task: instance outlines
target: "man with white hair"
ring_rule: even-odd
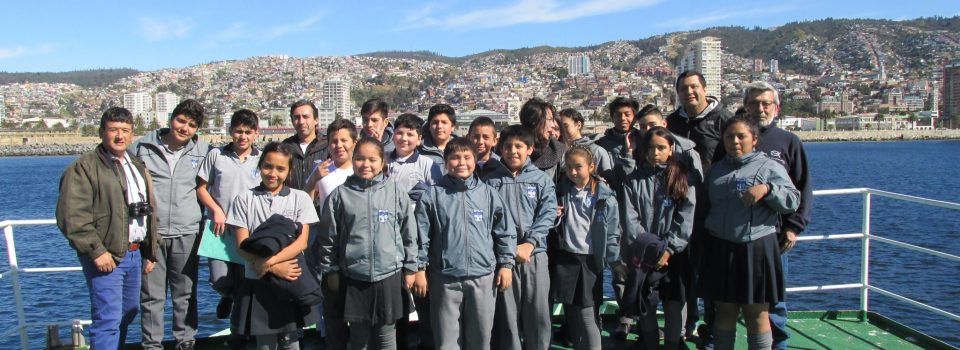
[[[784,278],[788,277],[788,261],[786,253],[794,247],[798,236],[810,222],[813,195],[806,155],[801,141],[796,135],[777,127],[774,122],[780,111],[780,102],[777,90],[770,84],[762,81],[749,84],[744,91],[744,107],[747,117],[754,119],[761,125],[761,131],[756,148],[785,167],[795,187],[801,191],[799,207],[795,213],[782,216],[780,221],[778,237],[780,241],[781,256]],[[770,324],[773,335],[773,349],[786,349],[789,336],[786,325],[787,321],[787,312],[785,302],[771,304],[769,311]],[[725,152],[720,151],[713,160],[722,159]]]

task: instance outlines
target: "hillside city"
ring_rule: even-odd
[[[433,104],[446,103],[456,108],[462,128],[477,116],[489,116],[500,124],[518,123],[516,110],[529,98],[540,96],[559,108],[576,108],[597,126],[609,119],[604,107],[617,96],[628,96],[671,112],[675,107],[674,78],[685,69],[701,70],[707,80],[707,91],[732,111],[741,106],[743,86],[753,81],[768,81],[781,91],[782,126],[796,130],[873,130],[953,128],[960,126],[960,33],[918,20],[908,23],[889,21],[828,20],[788,24],[775,29],[714,28],[689,32],[671,33],[636,41],[617,41],[584,48],[535,48],[515,50],[495,50],[455,60],[428,53],[383,52],[365,55],[333,57],[297,57],[274,55],[133,74],[103,86],[22,81],[0,85],[0,127],[8,131],[47,130],[81,132],[92,135],[101,111],[111,106],[124,106],[136,115],[139,130],[165,125],[174,106],[183,99],[196,98],[206,107],[210,117],[203,133],[223,133],[232,112],[243,107],[258,112],[264,129],[289,127],[289,105],[298,99],[309,99],[320,105],[320,126],[342,117],[358,118],[358,106],[369,97],[386,98],[395,113],[413,112],[423,115]],[[816,29],[829,25],[842,29],[831,34],[816,33]],[[932,20],[956,26],[960,18]],[[771,39],[744,44],[753,35]]]

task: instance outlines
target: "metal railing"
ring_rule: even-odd
[[[960,210],[960,204],[912,196],[891,192],[867,188],[855,188],[851,189],[825,190],[813,191],[814,197],[861,194],[863,199],[861,233],[817,235],[813,236],[803,235],[798,237],[798,241],[807,241],[860,238],[862,242],[861,261],[861,277],[859,283],[792,287],[786,288],[786,292],[801,292],[846,289],[860,289],[860,310],[864,312],[869,311],[869,292],[873,291],[888,297],[955,320],[960,322],[960,315],[955,314],[880,288],[869,283],[870,262],[869,263],[871,241],[875,241],[889,244],[910,250],[947,259],[956,262],[960,262],[960,256],[942,252],[874,235],[871,234],[871,214],[872,196],[877,196],[932,206],[956,210]]]
[[[861,277],[859,283],[806,286],[785,288],[787,292],[803,292],[848,289],[860,289],[860,309],[865,312],[869,310],[869,292],[872,291],[891,298],[955,320],[960,322],[960,315],[949,312],[874,286],[869,283],[870,266],[869,261],[871,240],[893,245],[902,248],[959,262],[960,256],[950,254],[878,236],[871,235],[871,213],[872,195],[955,210],[960,210],[960,204],[912,196],[868,188],[855,188],[853,189],[821,190],[813,191],[814,197],[825,196],[850,195],[861,194],[863,199],[862,215],[862,232],[845,234],[805,235],[798,237],[798,241],[810,241],[860,238],[862,242],[861,265]],[[81,271],[81,267],[24,268],[20,267],[17,258],[13,230],[13,226],[54,225],[56,220],[16,220],[0,221],[0,226],[3,230],[6,244],[10,270],[0,273],[0,279],[10,278],[12,286],[17,315],[17,327],[3,331],[0,335],[5,338],[19,331],[22,350],[28,349],[29,344],[27,332],[28,327],[80,324],[88,325],[90,320],[67,320],[58,322],[36,323],[27,323],[24,311],[19,274],[24,273],[49,273]]]

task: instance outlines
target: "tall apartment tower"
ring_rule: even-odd
[[[179,102],[179,98],[176,94],[169,92],[161,92],[156,94],[156,104],[155,110],[158,123],[162,126],[166,126],[174,109]]]
[[[0,125],[2,125],[4,120],[5,120],[7,111],[5,103],[5,96],[1,94],[0,95]]]
[[[708,95],[721,99],[721,77],[722,73],[721,64],[721,42],[719,38],[713,37],[703,37],[692,42],[688,46],[678,66],[680,72],[688,70],[694,70],[700,72],[704,77],[706,81],[706,91]]]
[[[350,82],[338,77],[324,81],[322,91],[322,106],[326,108],[331,108],[343,118],[349,118],[351,115],[352,104],[350,98]]]
[[[143,119],[144,125],[148,125],[153,119],[154,116],[148,112],[152,111],[153,105],[152,99],[149,93],[145,92],[136,92],[134,93],[128,93],[123,95],[123,106],[132,113],[135,119]]]
[[[589,56],[585,54],[576,55],[568,56],[568,71],[570,75],[588,75],[591,73],[591,69]]]
[[[946,119],[955,119],[960,116],[960,60],[955,60],[944,66],[943,75],[943,89],[942,93],[943,101],[943,109],[940,115]]]
[[[772,58],[769,62],[769,73],[774,74],[778,74],[779,72],[779,64],[778,60]]]

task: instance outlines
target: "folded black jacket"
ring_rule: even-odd
[[[644,315],[648,312],[656,312],[656,306],[659,301],[658,284],[666,276],[666,272],[655,270],[656,264],[667,244],[657,236],[649,233],[640,233],[629,249],[633,250],[632,261],[628,262],[629,271],[627,277],[621,307],[625,315]]]
[[[300,231],[301,225],[288,218],[275,213],[255,229],[245,241],[240,245],[240,249],[260,257],[268,257],[276,254],[295,241]],[[302,305],[315,305],[322,302],[322,294],[320,282],[305,258],[303,254],[299,254],[296,259],[303,272],[296,280],[291,281],[267,273],[262,279],[277,287],[278,293],[299,301]]]

